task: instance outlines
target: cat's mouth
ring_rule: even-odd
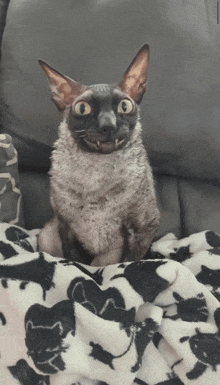
[[[102,151],[100,152],[107,153],[112,152],[119,149],[123,147],[123,146],[126,142],[126,140],[125,138],[120,140],[121,139],[115,139],[117,140],[107,142],[106,140],[105,142],[99,141],[91,141],[85,138],[83,138],[84,142],[92,149],[98,151]]]

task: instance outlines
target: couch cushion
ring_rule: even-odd
[[[199,180],[191,180],[183,179],[179,181],[179,198],[181,214],[181,220],[182,236],[186,236],[195,232],[209,229],[215,232],[220,233],[220,201],[219,184],[213,181],[207,182]]]
[[[26,229],[31,229],[42,228],[46,221],[52,218],[53,212],[49,200],[49,181],[48,177],[45,173],[33,172],[22,171],[20,174],[20,180],[21,190],[23,198],[24,218],[24,224]]]
[[[217,20],[216,2],[192,0],[183,1],[169,0],[162,2],[151,0],[120,0],[116,2],[109,0],[63,0],[61,5],[60,0],[10,0],[7,21],[3,41],[1,88],[3,123],[3,131],[10,133],[13,137],[19,153],[20,165],[37,167],[42,166],[48,167],[51,146],[57,135],[57,126],[60,120],[59,114],[51,102],[46,78],[37,62],[37,58],[42,58],[57,69],[78,81],[87,84],[118,81],[134,56],[143,44],[148,42],[151,50],[151,61],[147,94],[141,104],[144,141],[147,147],[154,170],[159,173],[213,179],[220,179],[220,168],[215,166],[220,163],[220,138],[219,134],[220,120],[220,50],[219,27]]]

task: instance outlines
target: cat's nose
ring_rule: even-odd
[[[108,111],[110,112],[100,112],[98,118],[99,122],[99,126],[102,132],[106,134],[108,134],[116,129],[116,117],[113,111]]]

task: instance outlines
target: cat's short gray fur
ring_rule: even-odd
[[[127,260],[129,255],[134,255],[135,260],[143,257],[147,251],[158,227],[160,217],[156,201],[153,179],[151,170],[141,136],[142,129],[139,117],[139,110],[138,106],[146,89],[146,85],[149,59],[149,48],[146,43],[138,53],[125,73],[121,82],[114,85],[99,84],[92,86],[84,86],[61,74],[40,60],[41,66],[48,76],[52,98],[59,110],[63,112],[63,119],[59,127],[59,139],[55,142],[50,173],[50,197],[55,217],[41,231],[39,237],[39,249],[55,256],[64,257],[98,266],[102,266]],[[83,253],[77,253],[74,245],[76,240],[91,256],[91,261],[83,259]]]

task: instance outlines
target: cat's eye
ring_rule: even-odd
[[[80,102],[77,102],[74,108],[75,112],[79,115],[87,115],[91,113],[91,107],[87,102],[83,101],[78,101]]]
[[[131,101],[127,99],[122,99],[124,100],[121,100],[118,106],[118,111],[119,113],[123,113],[125,114],[130,113],[133,109],[133,105]]]

